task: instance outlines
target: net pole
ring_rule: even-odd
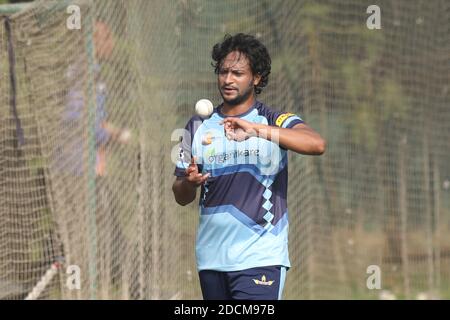
[[[46,288],[47,286],[52,280],[58,272],[62,267],[62,262],[56,261],[58,262],[54,262],[42,277],[39,282],[35,285],[31,291],[24,300],[37,300],[41,294]]]
[[[436,283],[435,289],[437,294],[440,294],[442,288],[441,287],[441,241],[442,241],[440,232],[441,228],[440,213],[440,176],[439,167],[436,162],[436,157],[433,164],[434,167],[433,172],[433,184],[434,220],[434,230],[436,242],[434,250],[435,264],[435,285]]]
[[[88,120],[88,188],[88,201],[89,255],[89,273],[90,295],[91,300],[96,300],[96,295],[97,285],[96,276],[97,272],[96,268],[97,238],[96,213],[96,179],[95,181],[96,149],[95,124],[96,108],[94,96],[94,67],[95,63],[93,38],[94,26],[91,16],[86,21],[87,25],[86,40],[86,46],[88,65],[88,84],[87,88]]]

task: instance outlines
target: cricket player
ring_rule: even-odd
[[[253,36],[240,33],[233,36],[226,35],[222,42],[213,46],[212,54],[219,91],[224,101],[206,119],[195,115],[187,123],[180,147],[180,157],[175,169],[176,180],[173,184],[173,192],[177,203],[184,206],[195,200],[198,188],[200,187],[200,220],[196,243],[197,266],[203,298],[207,300],[264,299],[272,300],[281,299],[287,270],[291,266],[288,251],[288,219],[287,196],[288,171],[287,154],[288,150],[305,155],[320,155],[324,153],[326,144],[323,138],[311,128],[297,114],[276,111],[255,98],[268,83],[271,66],[271,59],[265,46]]]

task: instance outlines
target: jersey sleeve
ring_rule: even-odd
[[[305,123],[304,122],[301,117],[293,113],[285,112],[272,111],[269,115],[268,119],[269,121],[269,125],[274,126],[276,126],[282,128],[288,128],[288,129],[292,128],[296,125],[298,124]]]
[[[178,177],[185,177],[185,171],[188,167],[190,163],[192,156],[192,145],[194,136],[196,131],[202,122],[201,118],[197,117],[192,117],[186,125],[182,135],[180,137],[179,147],[178,158],[174,172],[174,175]],[[198,164],[199,173],[202,169],[202,166]]]
[[[301,117],[293,113],[287,112],[282,112],[274,110],[266,106],[263,106],[259,113],[266,117],[267,121],[268,121],[268,125],[272,126],[276,126],[282,128],[292,128],[298,124],[304,123]]]

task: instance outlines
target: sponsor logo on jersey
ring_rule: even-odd
[[[259,157],[259,149],[241,150],[235,150],[218,154],[215,154],[215,152],[214,148],[207,152],[207,158],[210,163],[223,163],[232,160],[236,161],[240,158]]]
[[[202,137],[201,141],[202,145],[210,145],[213,141],[214,137],[215,138],[211,132],[206,132]]]

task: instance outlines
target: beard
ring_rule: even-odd
[[[238,90],[237,95],[237,96],[231,99],[229,99],[225,98],[223,92],[222,94],[222,89],[221,87],[219,91],[224,101],[228,104],[233,106],[238,105],[243,102],[247,100],[253,93],[254,89],[252,83],[250,83],[246,90],[241,94],[240,94]]]

